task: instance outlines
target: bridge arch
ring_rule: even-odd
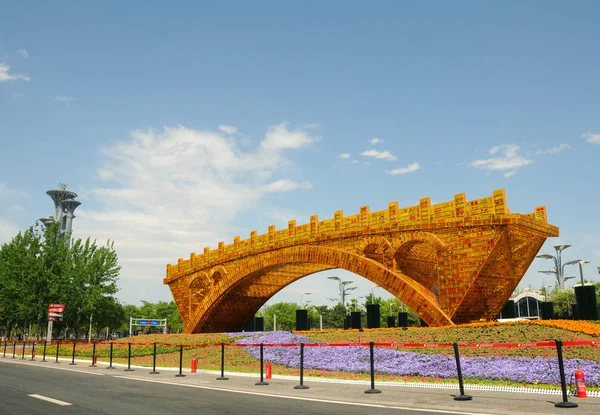
[[[188,315],[192,315],[196,310],[199,303],[202,299],[211,289],[213,284],[211,280],[206,272],[197,272],[192,276],[192,280],[188,287]]]
[[[221,265],[218,265],[213,268],[210,273],[210,278],[213,283],[213,284],[217,284],[220,281],[227,276],[227,272],[225,268]]]
[[[243,328],[243,324],[271,297],[286,286],[310,274],[328,269],[341,268],[363,277],[375,283],[394,295],[410,307],[427,323],[432,326],[453,325],[452,321],[441,309],[434,295],[427,289],[401,272],[390,270],[384,265],[356,253],[329,247],[309,245],[301,245],[269,252],[258,255],[237,270],[230,270],[227,278],[220,281],[215,285],[213,292],[223,293],[217,298],[205,297],[186,326],[186,332],[211,332],[234,331]]]
[[[432,293],[439,299],[440,289],[439,285],[440,264],[440,260],[446,248],[444,242],[435,235],[427,232],[410,232],[402,235],[391,242],[390,255],[392,259],[392,268],[411,278],[419,283]]]
[[[357,245],[356,252],[358,254],[368,258],[387,265],[390,262],[386,260],[389,258],[389,252],[392,248],[391,244],[389,240],[382,236],[377,235],[366,238]]]

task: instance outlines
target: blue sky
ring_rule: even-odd
[[[454,194],[465,192],[470,200],[491,195],[494,189],[506,188],[509,209],[526,214],[539,205],[547,205],[549,221],[561,228],[561,237],[549,239],[541,252],[553,253],[552,244],[573,244],[564,254],[565,260],[584,258],[593,262],[584,268],[586,278],[598,280],[596,265],[600,263],[600,227],[597,217],[600,193],[597,189],[600,146],[600,4],[594,1],[456,2],[280,2],[64,2],[57,3],[13,2],[2,6],[0,29],[0,243],[54,210],[45,191],[66,182],[82,202],[73,225],[75,236],[114,240],[123,265],[120,298],[126,302],[171,300],[169,288],[162,285],[166,264],[238,235],[246,238],[253,228],[264,234],[271,223],[284,228],[290,218],[304,224],[313,213],[326,220],[339,208],[352,215],[364,204],[378,211],[397,199],[401,206],[416,205],[421,197],[430,196],[433,203],[451,200]],[[312,304],[324,304],[336,294],[336,285],[324,277],[332,274],[357,281],[359,296],[368,294],[372,283],[340,270],[308,277],[284,289],[270,301],[298,301],[301,293],[310,291]],[[520,286],[540,287],[547,262],[535,260]]]

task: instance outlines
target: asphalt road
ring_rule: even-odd
[[[365,414],[376,415],[393,413],[428,414],[437,413],[430,410],[423,412],[416,410],[405,411],[388,407],[382,408],[308,400],[297,400],[279,397],[194,388],[115,377],[112,372],[110,376],[96,376],[92,374],[68,370],[50,370],[30,365],[0,364],[0,414],[67,414],[71,413],[84,414],[169,414],[259,414],[263,415],[274,414]],[[51,402],[42,398],[48,398],[61,402]]]
[[[344,383],[320,382],[316,379],[306,379],[311,389],[295,390],[298,379],[287,377],[272,378],[267,386],[256,386],[257,374],[229,374],[229,381],[217,381],[215,372],[203,371],[183,377],[175,377],[177,371],[161,368],[159,374],[150,375],[151,368],[135,367],[135,372],[125,372],[123,366],[108,371],[105,361],[95,368],[88,368],[90,362],[81,361],[75,366],[69,365],[71,359],[63,359],[60,363],[12,359],[8,355],[6,359],[0,357],[0,414],[123,414],[189,414],[290,414],[368,414],[445,414],[449,415],[466,414],[474,415],[495,414],[537,414],[542,415],[563,414],[565,410],[553,406],[561,397],[521,393],[472,391],[473,400],[460,402],[453,399],[458,391],[454,390],[376,385],[383,393],[374,395],[365,394],[365,385]],[[600,398],[577,399],[571,397],[580,407],[570,411],[582,415],[600,414]]]

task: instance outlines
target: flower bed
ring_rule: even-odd
[[[183,366],[189,368],[192,358],[197,358],[199,369],[220,370],[221,358],[220,343],[366,343],[372,341],[378,343],[451,343],[467,344],[552,342],[557,339],[565,341],[600,340],[600,325],[588,322],[551,320],[508,323],[487,323],[438,328],[383,329],[366,330],[286,332],[196,334],[142,335],[119,340],[113,344],[113,363],[127,363],[127,342],[146,345],[132,347],[131,365],[152,367],[153,342],[162,343],[157,345],[157,366],[179,366],[179,344],[184,344]],[[460,346],[463,375],[469,383],[521,386],[528,385],[555,387],[559,384],[556,347],[478,348]],[[457,378],[452,347],[375,347],[375,368],[378,380],[452,382]],[[365,380],[369,378],[369,349],[363,346],[305,347],[305,376]],[[600,387],[600,346],[564,346],[565,371],[569,383],[576,367],[583,366],[588,386],[595,388]],[[273,373],[297,376],[299,371],[299,347],[264,347],[264,358],[273,364]],[[226,346],[225,370],[235,372],[259,372],[259,347],[235,347]],[[92,345],[78,342],[75,357],[92,358]],[[109,343],[96,344],[96,355],[104,362],[108,361]],[[60,347],[60,357],[71,357],[72,344],[65,344]],[[47,359],[54,359],[56,349],[54,345],[47,347]],[[36,351],[40,357],[42,350],[38,344]]]
[[[461,361],[462,371],[465,378],[515,381],[519,383],[559,385],[558,358],[494,357],[468,357],[462,356]],[[457,374],[454,356],[439,354],[426,354],[376,347],[374,351],[375,372],[400,376],[421,376],[437,378],[454,378]],[[363,346],[322,346],[318,347],[305,347],[304,364],[306,368],[338,372],[369,372],[369,349]],[[235,343],[313,343],[314,339],[299,335],[285,332],[274,332],[266,334],[261,333],[249,338],[238,339]],[[289,367],[300,367],[299,347],[265,347],[263,359]],[[600,386],[600,362],[591,360],[564,359],[565,373],[572,373],[580,366],[584,368],[588,386]],[[259,359],[259,347],[252,346],[245,349],[255,358]],[[438,350],[449,349],[452,353],[452,347],[436,349]]]

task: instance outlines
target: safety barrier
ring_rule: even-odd
[[[92,342],[92,363],[89,367],[97,367],[96,354],[98,345],[109,345],[108,354],[109,364],[107,369],[115,369],[113,362],[114,345],[127,345],[127,371],[131,371],[132,346],[145,347],[152,347],[152,370],[149,374],[159,374],[156,364],[157,360],[157,346],[173,348],[170,352],[179,351],[179,372],[175,377],[185,377],[182,372],[183,366],[183,349],[188,349],[212,347],[220,347],[220,376],[216,380],[229,380],[225,375],[225,347],[258,347],[260,355],[260,380],[255,385],[265,386],[270,383],[264,381],[264,347],[299,347],[300,367],[300,383],[293,389],[310,389],[304,383],[304,358],[305,348],[336,347],[356,346],[369,348],[370,389],[364,391],[367,395],[381,393],[381,390],[375,388],[375,365],[374,348],[453,348],[459,392],[453,399],[460,401],[473,399],[471,395],[465,395],[459,348],[513,348],[536,347],[555,347],[557,353],[562,401],[555,404],[556,407],[577,407],[576,403],[568,401],[567,385],[564,367],[563,346],[600,346],[600,341],[557,341],[513,343],[470,344],[448,343],[391,343],[373,342],[343,343],[241,343],[177,344],[157,342],[149,343],[141,343],[108,341]],[[36,356],[36,345],[43,345],[43,356],[41,362],[47,362],[46,355],[49,346],[55,346],[55,363],[60,363],[59,358],[61,346],[71,345],[71,365],[76,365],[75,360],[77,344],[89,346],[87,341],[24,341],[20,342],[7,340],[3,342],[3,349],[2,358],[7,358],[7,350],[10,344],[12,351],[12,359],[16,359],[18,343],[21,349],[21,360],[25,360],[25,351],[28,345],[31,349],[31,356],[29,360],[34,361]],[[581,369],[579,367],[577,377],[578,396],[585,397],[585,383]]]

